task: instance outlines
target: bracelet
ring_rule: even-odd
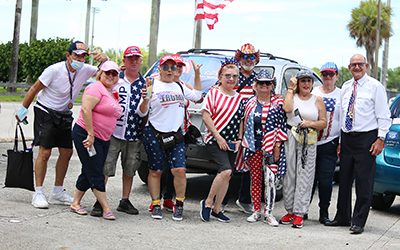
[[[88,134],[88,136],[94,137],[94,135],[92,134]]]
[[[238,138],[236,139],[242,141],[244,139],[240,138]]]
[[[288,90],[294,90],[294,88],[289,87]]]

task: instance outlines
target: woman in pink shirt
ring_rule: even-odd
[[[113,85],[118,82],[119,68],[115,62],[109,61],[105,61],[101,66],[96,78],[97,81],[87,86],[82,97],[82,105],[78,119],[74,127],[72,132],[74,144],[80,160],[82,164],[82,169],[76,183],[76,189],[74,193],[74,199],[70,207],[71,212],[86,216],[87,212],[80,204],[81,200],[88,189],[92,190],[103,210],[103,218],[109,220],[116,219],[108,204],[105,191],[105,178],[103,172],[104,164],[107,154],[109,145],[109,141],[116,125],[116,120],[121,114],[121,109],[116,99],[111,92]]]

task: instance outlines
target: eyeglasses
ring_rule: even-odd
[[[115,77],[119,75],[117,71],[113,70],[109,70],[111,71],[104,71],[104,73],[108,76],[110,76]]]
[[[324,77],[328,77],[327,76],[331,77],[335,76],[336,73],[331,71],[324,71],[320,73],[322,74],[321,75]]]
[[[299,82],[304,82],[305,83],[312,82],[312,79],[308,78],[302,78],[304,79],[300,79]]]
[[[264,85],[268,86],[274,84],[274,82],[272,81],[257,81],[255,82],[259,85]]]
[[[228,74],[224,74],[225,79],[229,79],[228,80],[232,78],[235,80],[238,79],[239,75],[235,74],[236,75]]]
[[[256,56],[254,54],[252,55],[245,54],[241,57],[245,60],[250,59],[251,60],[255,60]]]
[[[360,68],[365,66],[367,64],[363,62],[361,63],[350,63],[349,66],[350,68],[354,68],[358,66]]]
[[[172,65],[170,66],[166,65],[162,65],[162,69],[163,71],[167,71],[171,70],[172,71],[176,71],[177,69],[176,65]]]

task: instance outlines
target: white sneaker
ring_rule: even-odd
[[[241,203],[238,198],[238,200],[236,200],[236,204],[240,209],[243,212],[247,214],[252,214],[253,212],[253,206],[250,202],[250,204]]]
[[[259,221],[261,218],[261,216],[259,212],[255,212],[247,218],[247,222],[253,223]]]
[[[264,222],[271,226],[277,227],[278,225],[279,227],[279,224],[275,217],[271,214],[267,214],[266,216],[265,214]]]
[[[41,193],[35,192],[33,195],[32,202],[31,204],[36,208],[47,209],[49,205],[44,194],[45,193]]]
[[[53,193],[50,195],[49,202],[50,204],[63,205],[71,205],[71,204],[73,201],[73,197],[70,195],[64,190],[61,192],[57,193]]]

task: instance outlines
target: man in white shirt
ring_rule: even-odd
[[[59,156],[56,163],[56,173],[53,191],[49,199],[50,203],[55,204],[70,205],[73,199],[63,188],[63,183],[73,151],[72,146],[71,128],[73,119],[71,110],[73,106],[74,101],[79,94],[83,85],[88,79],[96,74],[98,68],[84,63],[88,55],[87,46],[82,42],[76,41],[71,43],[66,54],[66,60],[61,62],[56,63],[46,68],[29,90],[22,101],[22,105],[16,113],[16,119],[21,122],[26,120],[28,109],[33,100],[37,95],[37,101],[34,107],[34,139],[33,144],[40,147],[35,163],[35,191],[32,201],[32,205],[37,208],[48,208],[48,203],[43,188],[43,183],[45,178],[47,167],[47,163],[51,155],[52,148],[57,147],[59,152]],[[93,53],[95,61],[103,62],[108,59],[104,54],[98,53]]]
[[[341,138],[340,161],[341,167],[340,172],[339,195],[338,194],[337,212],[334,220],[326,223],[327,226],[351,226],[350,230],[352,234],[361,234],[364,230],[371,204],[375,171],[376,166],[375,161],[376,156],[381,153],[384,146],[384,139],[388,131],[391,124],[389,108],[387,102],[387,97],[385,89],[381,83],[366,74],[369,67],[365,57],[359,54],[356,54],[351,57],[348,68],[354,77],[342,85],[341,98]],[[355,179],[356,193],[356,201],[353,213],[351,216],[351,198],[353,179]]]

